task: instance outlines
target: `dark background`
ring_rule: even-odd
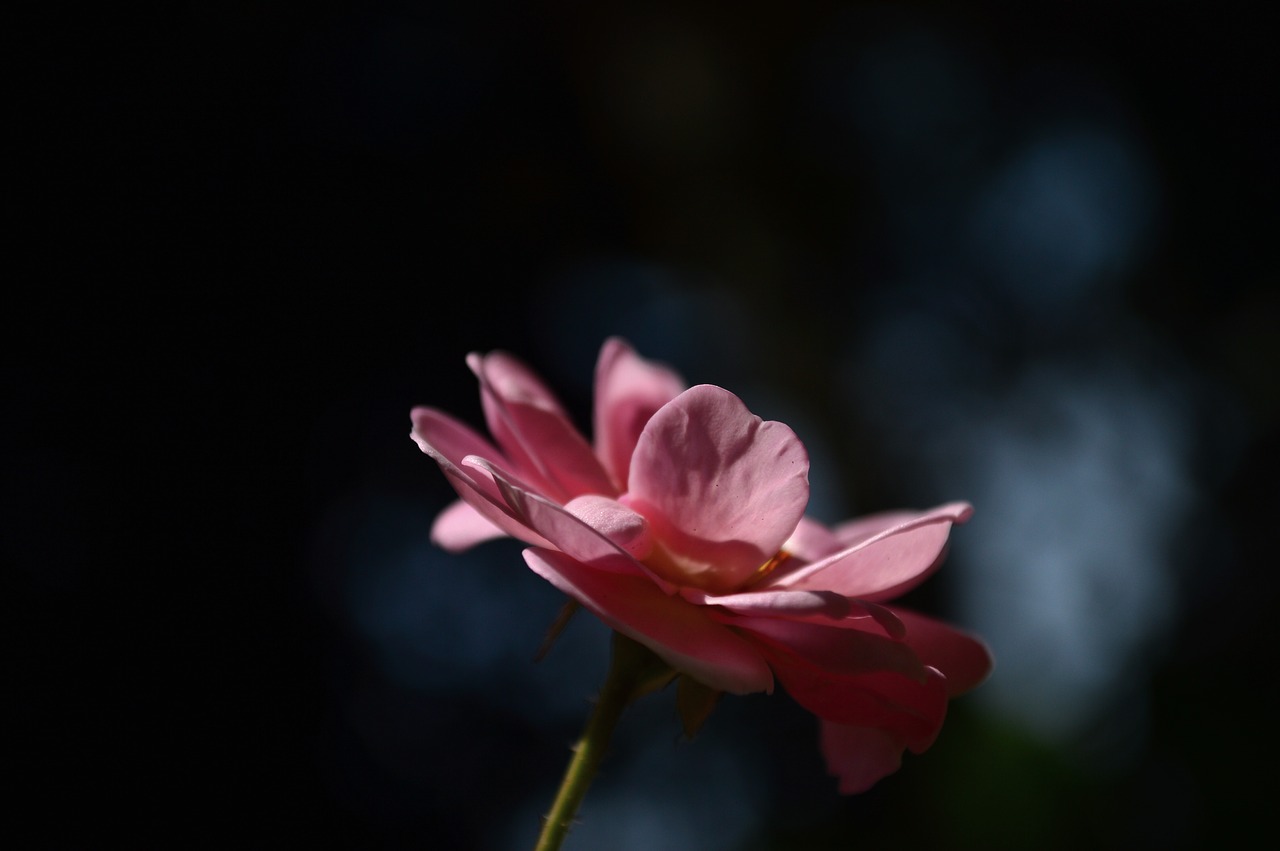
[[[46,5],[13,31],[8,296],[5,534],[11,758],[20,824],[47,847],[121,839],[145,846],[520,847],[530,842],[604,667],[606,633],[582,615],[543,664],[529,659],[560,602],[505,543],[447,557],[425,540],[449,488],[407,437],[409,407],[427,403],[479,422],[467,351],[507,348],[545,374],[585,427],[595,351],[614,332],[696,381],[727,385],[762,414],[791,421],[814,452],[815,510],[823,519],[960,497],[978,504],[948,567],[915,604],[988,633],[1000,661],[985,690],[958,703],[936,748],[861,798],[839,799],[818,760],[813,721],[780,694],[725,701],[698,742],[679,745],[668,694],[629,714],[606,772],[589,799],[577,846],[725,848],[1199,846],[1246,842],[1267,823],[1276,757],[1271,686],[1277,440],[1276,75],[1269,31],[1248,12],[1178,3],[737,4],[730,15],[693,3],[583,10],[572,4],[330,2],[293,6],[239,2],[88,12]],[[1105,569],[1068,588],[1032,581],[1076,560]],[[1040,611],[1069,638],[1019,632]],[[1115,645],[1094,638],[1115,623],[1134,625]],[[1077,662],[1084,692],[1054,664]]]

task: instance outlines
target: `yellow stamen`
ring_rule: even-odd
[[[743,587],[746,588],[752,587],[765,579],[769,575],[779,566],[791,558],[791,554],[785,550],[781,550],[759,567],[748,580]]]

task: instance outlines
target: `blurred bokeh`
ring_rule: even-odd
[[[300,6],[197,2],[127,12],[42,9],[13,54],[19,143],[8,207],[19,222],[7,325],[6,533],[19,798],[42,846],[62,847],[123,836],[144,847],[288,846],[501,849],[530,846],[607,662],[608,629],[580,614],[543,662],[532,657],[563,599],[527,569],[510,541],[451,556],[429,544],[431,519],[452,497],[445,480],[408,438],[410,406],[428,404],[481,423],[467,351],[506,348],[540,371],[586,428],[595,353],[615,333],[696,383],[719,383],[798,432],[813,456],[811,514],[833,522],[861,513],[968,498],[978,513],[955,533],[948,565],[908,602],[985,635],[998,661],[992,679],[954,707],[936,747],[860,798],[839,798],[818,757],[815,721],[782,694],[724,700],[695,742],[682,741],[669,692],[631,709],[567,848],[708,849],[1246,847],[1270,821],[1279,708],[1265,668],[1274,651],[1280,311],[1276,285],[1277,78],[1270,32],[1250,15],[1178,4],[982,3],[735,4],[730,14],[697,4],[317,3]]]

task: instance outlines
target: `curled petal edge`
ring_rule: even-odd
[[[577,561],[595,569],[613,573],[627,573],[645,576],[665,594],[675,593],[675,586],[655,574],[623,548],[564,507],[534,492],[510,475],[484,459],[470,457],[463,463],[483,470],[492,476],[504,500],[516,517],[524,522],[553,548],[558,549]]]
[[[849,597],[877,602],[893,599],[921,583],[933,573],[941,563],[951,525],[966,521],[972,514],[972,507],[966,503],[958,502],[943,505],[912,518],[812,563],[774,574],[758,590],[818,588],[835,591]]]
[[[906,628],[893,610],[878,604],[846,597],[833,591],[784,589],[715,595],[693,588],[680,588],[679,592],[687,601],[700,605],[717,606],[739,615],[778,618],[796,622],[855,629],[870,629],[873,623],[888,637],[899,640],[906,636]]]
[[[456,460],[450,455],[475,449],[497,453],[496,448],[473,431],[450,416],[429,408],[415,408],[411,415],[414,425],[411,436],[421,450],[436,462],[461,499],[476,510],[478,514],[506,534],[533,545],[540,546],[546,545],[547,541],[512,515],[494,481],[488,476],[474,477],[459,464],[474,456],[466,455]],[[446,453],[438,444],[447,445],[454,452]]]

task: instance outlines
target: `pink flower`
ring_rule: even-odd
[[[508,354],[470,355],[467,362],[480,381],[483,409],[497,446],[453,418],[427,407],[413,410],[413,438],[439,465],[462,498],[437,518],[432,538],[455,552],[488,538],[510,535],[531,544],[524,557],[534,571],[678,670],[715,689],[740,694],[772,690],[775,680],[821,720],[821,749],[844,794],[862,791],[898,768],[904,748],[922,753],[937,736],[950,698],[980,683],[992,665],[982,643],[942,623],[883,603],[919,584],[939,565],[951,526],[970,517],[970,506],[955,502],[922,513],[900,512],[863,518],[829,529],[804,516],[809,494],[807,451],[789,427],[753,416],[735,395],[709,384],[687,389],[672,371],[641,359],[625,342],[612,338],[604,344],[596,370],[595,447],[575,429],[557,400],[533,373]]]

